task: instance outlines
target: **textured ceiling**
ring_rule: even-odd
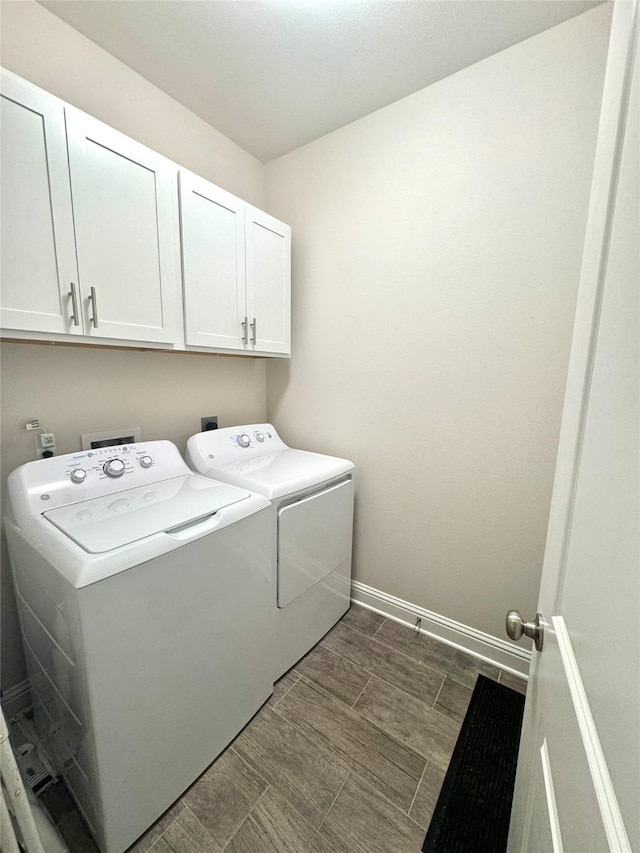
[[[418,90],[480,60],[598,5],[597,0],[339,0],[119,0],[38,0],[43,6],[112,54],[258,158],[266,162]]]

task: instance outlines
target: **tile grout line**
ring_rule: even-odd
[[[344,768],[357,775],[357,769],[360,768],[375,775],[343,749],[329,740],[328,736],[311,726],[315,735],[310,734],[293,719],[289,718],[285,713],[279,712],[278,716],[291,725],[299,732],[316,744],[321,741],[320,745],[331,753],[338,754],[338,758],[350,765]],[[357,710],[343,703],[350,710],[354,711],[359,721],[366,723],[391,740],[399,747],[424,762],[425,766],[432,759],[419,752],[413,747],[399,740],[392,734],[373,721],[360,714]],[[402,773],[417,782],[417,780],[409,774],[408,770],[395,762],[392,758],[386,757],[387,761],[392,764]],[[312,689],[317,687],[320,691],[326,692],[324,688],[302,675],[301,680],[309,685]],[[386,796],[381,790],[377,792],[402,813],[402,808],[395,802]],[[338,699],[330,694],[327,695],[332,699]]]
[[[252,813],[272,786],[268,783],[267,786],[252,806],[247,815],[241,820],[239,824],[234,830],[221,848],[222,851],[226,850],[228,846],[244,825],[251,817]]]
[[[432,707],[427,703],[407,691],[383,678],[379,675],[370,671],[361,665],[356,663],[352,660],[339,652],[329,648],[328,646],[323,646],[327,650],[346,661],[350,664],[357,667],[372,677],[374,677],[388,685],[403,692],[421,702],[427,707]],[[414,664],[420,662],[403,653],[392,647],[382,643],[381,644],[393,651],[396,651]],[[435,674],[439,675],[443,680],[449,674],[425,665],[426,668]],[[303,677],[313,681],[308,675]],[[390,666],[394,666],[391,663]]]
[[[271,707],[276,708],[283,699],[287,696],[290,691],[299,681],[301,676],[298,674],[293,684],[292,683],[285,692]]]
[[[206,836],[210,838],[217,848],[219,846],[215,839],[204,824],[200,820],[194,812],[190,808],[186,802],[184,802],[184,810],[188,811],[193,819],[201,826]],[[167,842],[172,849],[176,849],[168,842]],[[171,826],[174,824],[172,822]]]
[[[321,829],[336,801],[343,789],[352,774],[352,771],[349,771],[345,779],[341,785],[335,796],[332,801],[316,831],[320,833]]]
[[[355,632],[362,635],[397,654],[398,654],[409,660],[414,665],[418,664],[431,671],[442,674],[442,670],[434,666],[424,662],[424,658],[416,658],[408,654],[397,647],[377,638],[377,633],[372,636],[356,630],[347,625],[343,625],[347,630]],[[336,654],[340,654],[324,644],[324,637],[320,642],[321,645]],[[338,624],[343,624],[339,622]]]
[[[324,693],[331,699],[339,701],[355,713],[359,719],[367,723],[392,740],[400,747],[412,753],[426,763],[432,763],[437,764],[430,755],[426,755],[419,751],[417,747],[402,741],[378,723],[362,714],[354,706],[350,706],[338,697],[334,696],[321,685],[316,683],[313,679],[303,675],[300,680],[313,688],[317,688]],[[422,704],[427,711],[431,711],[443,721],[446,721],[456,727],[456,741],[459,734],[461,722],[458,718],[451,716],[436,708],[431,706],[400,688],[374,675],[378,680],[411,699]],[[292,725],[300,732],[308,737],[312,737],[284,713],[280,712],[279,716]],[[329,746],[331,750],[337,750],[341,752],[340,748],[335,746],[322,735],[320,735]],[[406,769],[389,759],[402,773],[407,773]],[[441,690],[447,676],[443,676],[443,680],[440,689]],[[354,761],[348,754],[344,753],[350,761]],[[398,808],[400,807],[389,799]]]
[[[152,853],[153,849],[157,846],[158,842],[163,839],[168,846],[171,847],[168,842],[164,838],[166,833],[173,825],[178,818],[181,813],[180,811],[178,814],[176,814],[160,835],[147,850],[146,853]],[[179,800],[183,805],[183,811],[186,806],[183,800]],[[155,824],[147,830],[147,832],[151,830]],[[139,843],[140,839],[139,838],[136,842],[137,845]]]
[[[417,697],[413,694],[375,673],[371,673],[371,672],[340,653],[326,647],[331,653],[332,653],[360,669],[371,676],[365,687],[361,693],[362,694],[372,679],[375,678],[390,687],[403,693],[418,702],[421,702],[426,708],[436,710],[434,707],[427,702]],[[344,700],[332,693],[321,685],[314,681],[314,679],[309,676],[301,676],[302,680],[310,681],[318,686],[334,698],[344,702]],[[444,673],[439,670],[431,670],[441,677],[442,681],[434,702],[434,705],[444,682],[449,673]],[[438,711],[440,713],[448,719],[455,719],[451,717]],[[344,704],[348,707],[354,708],[354,705],[349,706],[346,702]],[[408,658],[414,662],[412,658]]]
[[[388,618],[385,618],[384,622],[380,625],[373,635],[365,635],[389,648],[404,655],[412,660],[422,664],[428,668],[443,671],[431,664],[427,663],[424,657],[417,658],[410,655],[405,652],[397,646],[377,636],[387,623],[411,630],[411,626],[404,624]],[[486,661],[460,649],[453,647],[449,647],[448,644],[434,636],[429,634],[424,635],[420,632],[419,637],[425,637],[432,640],[438,645],[451,648],[456,654],[471,661],[475,661],[479,664],[483,664],[491,668],[498,670],[499,674],[503,672],[502,668],[496,664]],[[350,625],[346,624],[343,626],[354,630]],[[487,674],[487,677],[491,678],[493,677]],[[481,673],[480,668],[477,673]]]
[[[350,706],[345,701],[328,690],[309,676],[301,675],[299,681],[323,692],[329,698],[341,703],[358,715],[360,719],[368,723],[393,740],[401,747],[408,750],[426,761],[433,760],[428,756],[423,755],[415,747],[401,741],[379,724],[362,714],[355,708],[355,704]],[[427,703],[402,688],[383,679],[379,676],[373,674],[361,692],[360,696],[369,684],[375,678],[392,689],[401,693],[410,699],[423,705],[426,710],[432,712],[442,719],[456,726],[458,734],[461,722],[457,717],[452,716],[437,708]],[[280,717],[290,723],[299,731],[309,737],[308,733],[297,725],[284,713],[278,708]],[[447,676],[439,673],[443,678],[435,700],[439,696]],[[277,710],[274,706],[272,710]]]
[[[386,618],[383,618],[383,620],[374,633],[369,636],[375,637],[379,632],[382,628],[387,620]]]
[[[254,773],[265,785],[267,788],[271,785],[264,777],[257,768],[256,768],[236,750],[233,744],[228,747],[246,767]],[[261,799],[265,792],[263,791],[256,803]]]
[[[418,791],[419,790],[425,775],[426,769],[429,763],[429,760],[427,760],[424,767],[419,781],[417,785],[416,790],[412,799],[412,801],[407,811],[407,816],[410,817],[411,808],[412,809],[416,799]]]
[[[355,706],[374,677],[373,673],[363,687],[354,701],[350,707],[355,710]]]
[[[274,711],[282,720],[290,725],[313,743],[331,756],[347,771],[348,775],[343,786],[351,775],[359,779],[365,779],[358,773],[360,769],[367,771],[361,764],[338,746],[330,742],[321,734],[317,732],[317,737],[313,737],[293,720],[286,716],[280,711]],[[432,760],[420,754],[396,740],[393,736],[371,723],[376,728],[394,741],[400,746],[412,752],[426,763],[421,776],[421,779],[427,764]],[[391,799],[380,789],[376,789],[376,795],[380,797],[394,809],[404,816],[409,817],[396,802]],[[403,772],[407,773],[396,764],[395,766]],[[370,722],[363,717],[360,719]],[[303,675],[301,680],[306,680]]]
[[[431,707],[434,710],[436,710],[435,707],[437,703],[439,697],[442,690],[447,677],[447,675],[446,674],[443,678],[443,679],[437,694]]]

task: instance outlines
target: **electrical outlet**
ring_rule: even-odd
[[[55,439],[55,435],[52,433],[41,433],[40,438],[40,443],[43,450],[51,449],[55,447],[56,442]]]
[[[56,451],[56,441],[55,434],[43,432],[36,437],[36,459],[45,459],[53,457]]]
[[[206,417],[201,417],[201,432],[217,429],[218,427],[218,416],[208,416]]]

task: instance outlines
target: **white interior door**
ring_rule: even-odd
[[[510,852],[627,853],[640,850],[640,492],[639,471],[640,403],[640,282],[639,109],[637,37],[638,1],[618,0],[614,12],[582,270],[539,605],[545,628],[543,651],[534,653],[526,707],[509,841]]]
[[[185,322],[185,341],[187,345],[243,350],[248,347],[248,327],[245,288],[244,202],[207,181],[184,170],[180,170],[180,200]]]
[[[78,304],[78,284],[63,104],[55,98],[3,71],[1,78],[2,96],[0,100],[1,162],[1,294],[0,325],[3,329],[78,334],[82,333],[81,316],[73,307]]]
[[[80,280],[83,293],[86,333],[92,336],[164,343],[173,343],[176,338],[176,316],[179,303],[180,281],[177,247],[178,231],[177,168],[160,155],[88,116],[68,108],[66,114]]]

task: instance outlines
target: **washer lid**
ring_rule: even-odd
[[[208,475],[260,493],[271,500],[333,479],[349,472],[354,468],[353,463],[345,459],[294,449],[288,449],[206,469]]]
[[[208,517],[225,507],[250,497],[249,493],[241,488],[209,480],[194,474],[187,474],[86,501],[60,507],[44,513],[44,517],[88,553],[101,553],[114,550],[154,534],[169,531],[194,521]]]

